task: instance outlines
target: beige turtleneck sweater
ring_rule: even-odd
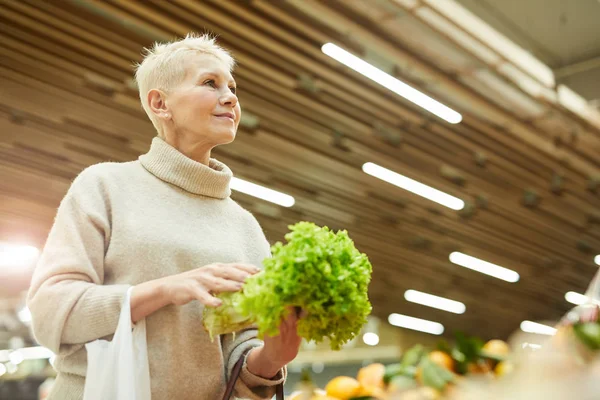
[[[182,272],[216,262],[226,263],[237,262],[261,266],[262,260],[270,254],[269,245],[256,219],[230,198],[231,170],[225,165],[211,158],[209,167],[188,158],[160,138],[154,138],[150,151],[136,161],[124,163],[103,163],[89,167],[76,178],[60,205],[56,218],[35,271],[28,297],[28,305],[32,313],[34,334],[39,342],[57,354],[55,365],[58,375],[49,400],[78,400],[82,399],[86,369],[86,352],[84,344],[100,338],[109,340],[116,329],[122,300],[129,286]],[[254,329],[223,336],[212,343],[202,325],[202,306],[198,301],[182,306],[167,306],[146,317],[149,358],[153,400],[217,400],[222,397],[227,379],[235,363],[247,349],[262,345]],[[240,398],[261,399],[273,397],[274,386],[285,379],[285,368],[271,381],[252,374],[244,365],[235,393]]]

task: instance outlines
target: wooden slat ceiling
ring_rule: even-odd
[[[555,319],[570,308],[563,296],[569,290],[582,292],[596,270],[592,255],[600,253],[600,128],[544,97],[536,97],[512,81],[502,66],[489,64],[427,23],[427,11],[420,1],[379,0],[365,1],[257,0],[235,1],[20,1],[2,1],[0,12],[0,241],[27,238],[42,246],[59,203],[73,178],[86,166],[108,160],[129,161],[146,151],[155,132],[140,107],[132,77],[133,64],[140,60],[143,47],[197,30],[218,33],[221,43],[232,50],[239,63],[235,73],[245,118],[235,143],[215,150],[214,156],[228,164],[237,176],[294,195],[297,204],[288,210],[235,192],[234,198],[256,215],[271,241],[282,240],[288,225],[301,219],[348,230],[360,249],[368,254],[375,268],[371,292],[375,314],[385,318],[391,311],[442,322],[449,334],[458,329],[485,337],[506,337],[525,319]],[[464,114],[463,123],[450,126],[320,53],[320,46],[328,41],[336,43],[368,59]],[[372,161],[468,201],[467,209],[456,213],[362,173],[362,163]],[[447,256],[457,250],[518,271],[522,280],[512,285],[451,264]],[[406,303],[403,292],[411,288],[465,302],[468,311],[461,316]]]

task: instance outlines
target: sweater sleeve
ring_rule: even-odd
[[[79,176],[75,181],[60,205],[53,225],[33,275],[32,282],[27,299],[28,306],[31,312],[33,333],[39,343],[55,352],[59,352],[61,345],[83,344],[114,333],[118,322],[121,305],[129,285],[103,285],[104,277],[104,260],[105,250],[110,238],[110,226],[106,196],[103,196],[98,180]]]
[[[223,336],[223,351],[226,368],[226,379],[229,380],[233,369],[238,360],[244,356],[244,363],[238,380],[235,386],[234,395],[240,398],[255,400],[262,400],[271,399],[275,394],[275,387],[279,384],[285,382],[287,371],[285,367],[272,379],[265,379],[250,372],[247,367],[246,358],[248,351],[254,348],[263,346],[263,342],[257,338],[257,329],[246,329],[235,334],[235,336],[230,334]]]

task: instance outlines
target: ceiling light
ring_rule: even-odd
[[[295,204],[295,200],[292,196],[267,188],[241,179],[233,177],[230,185],[231,189],[256,197],[282,206],[287,207],[291,207]]]
[[[522,344],[522,348],[525,349],[530,348],[528,349],[537,350],[541,349],[542,346],[540,344],[528,343],[526,342]]]
[[[2,363],[0,363],[0,377],[7,373],[7,369],[5,365]]]
[[[551,68],[533,56],[530,52],[519,46],[456,1],[450,0],[425,0],[428,6],[435,10],[436,13],[443,17],[439,18],[444,21],[449,21],[473,37],[478,39],[488,47],[505,59],[518,67],[548,87],[555,87],[555,79],[554,74]]]
[[[438,309],[450,312],[457,314],[462,314],[466,311],[466,307],[463,303],[456,301],[437,296],[414,290],[407,290],[404,295],[404,296],[407,301],[419,304]]]
[[[513,283],[518,281],[520,277],[518,273],[514,271],[464,254],[459,252],[454,252],[450,254],[449,258],[452,263],[486,274],[505,281]]]
[[[322,362],[314,362],[312,365],[312,371],[317,374],[319,374],[323,372],[325,368],[325,364]]]
[[[574,292],[570,291],[565,294],[565,300],[570,303],[577,305],[581,305],[587,303],[588,299],[588,297],[581,294]]]
[[[23,363],[24,358],[23,354],[19,351],[14,351],[9,354],[9,361],[15,365],[19,365],[22,361]]]
[[[455,124],[459,123],[463,120],[461,114],[419,91],[361,59],[332,43],[327,43],[322,46],[322,52],[339,62],[347,66],[388,89],[450,123]]]
[[[25,360],[46,359],[51,358],[54,354],[52,351],[44,347],[39,346],[33,347],[18,349],[22,353]]]
[[[543,335],[548,335],[552,336],[556,333],[556,329],[552,327],[538,323],[525,320],[520,325],[521,330],[525,332]]]
[[[600,254],[596,256],[594,261],[596,261],[594,262],[598,265],[600,265]]]
[[[571,291],[570,291],[565,294],[565,297],[566,301],[575,305],[582,305],[587,303],[591,301],[590,300],[587,296]],[[591,302],[600,305],[600,301],[592,299]]]
[[[388,321],[391,325],[404,328],[437,335],[441,335],[444,331],[444,327],[442,324],[435,322],[394,313],[389,315]]]
[[[11,244],[4,242],[0,242],[0,267],[25,266],[33,264],[36,260],[39,254],[39,250],[35,246]]]
[[[19,310],[17,314],[19,319],[22,323],[27,324],[31,323],[32,319],[31,313],[29,309],[26,306]]]
[[[35,347],[21,348],[15,351],[9,350],[0,350],[0,363],[9,361],[12,354],[16,352],[21,354],[17,357],[22,357],[23,360],[50,359],[55,353],[44,347],[39,346]]]
[[[376,333],[370,332],[368,332],[363,335],[363,342],[368,345],[370,346],[374,346],[378,344],[379,342],[379,337]]]
[[[463,209],[465,205],[464,201],[460,199],[404,176],[373,163],[367,162],[362,167],[363,171],[368,174],[411,192],[454,210],[459,210]]]

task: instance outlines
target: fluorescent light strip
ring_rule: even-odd
[[[551,68],[536,58],[529,52],[516,44],[477,16],[454,0],[424,0],[428,5],[439,13],[475,38],[477,38],[487,46],[511,62],[548,87],[555,87],[555,82],[554,74]]]
[[[230,185],[231,189],[271,202],[286,207],[291,207],[295,204],[295,200],[292,196],[267,188],[241,179],[233,177]]]
[[[438,309],[457,314],[462,314],[466,311],[466,307],[463,303],[456,301],[437,296],[414,290],[407,290],[404,295],[404,296],[407,301]]]
[[[444,327],[442,324],[435,322],[418,318],[408,316],[395,313],[389,315],[388,321],[391,325],[399,327],[413,330],[428,333],[435,335],[441,335],[444,331]]]
[[[594,260],[594,262],[598,265],[600,265],[600,254],[596,256]]]
[[[49,359],[55,354],[45,347],[38,346],[36,347],[22,348],[14,350],[0,350],[0,363],[7,362],[16,357],[22,360]],[[16,352],[21,353],[18,355],[10,355]]]
[[[12,364],[17,365],[24,361],[24,357],[22,353],[19,351],[13,351],[13,352],[9,354],[9,360]]]
[[[462,115],[454,110],[450,108],[392,76],[386,73],[347,51],[332,43],[327,43],[322,46],[322,52],[339,62],[347,66],[404,98],[423,108],[444,120],[452,124],[456,124],[462,122]]]
[[[465,204],[463,200],[450,195],[431,187],[387,169],[371,162],[367,162],[362,167],[363,171],[368,174],[377,178],[385,181],[406,190],[454,210],[460,210],[464,208]]]
[[[461,266],[505,281],[513,283],[518,281],[520,277],[518,273],[512,270],[493,264],[459,252],[452,252],[449,257],[450,261],[453,263]]]
[[[540,344],[528,343],[526,342],[522,344],[522,348],[524,349],[528,348],[533,350],[537,350],[541,349],[542,346]]]
[[[526,320],[520,324],[521,330],[528,333],[553,336],[556,332],[556,329],[552,327],[534,322]]]
[[[565,300],[575,305],[581,305],[586,304],[588,303],[590,299],[586,296],[572,291],[570,291],[565,294]],[[592,300],[591,303],[594,303],[600,305],[600,301],[596,300]]]

